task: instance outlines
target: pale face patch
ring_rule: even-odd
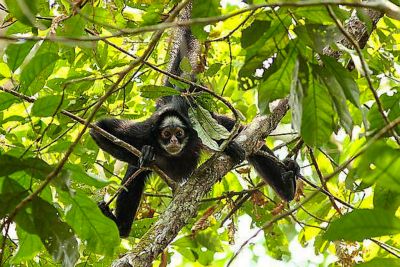
[[[160,124],[159,128],[159,132],[158,141],[162,148],[169,154],[175,156],[181,153],[188,141],[188,137],[185,130],[186,127],[182,120],[175,116],[168,116],[163,119]]]
[[[183,122],[178,117],[174,116],[166,116],[162,121],[160,125],[160,128],[171,127],[179,127],[184,128],[185,126]]]

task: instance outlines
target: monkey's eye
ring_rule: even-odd
[[[181,138],[184,136],[184,131],[180,129],[176,132],[176,137]]]
[[[163,130],[161,133],[161,137],[165,139],[172,137],[171,136],[171,132],[167,130]]]

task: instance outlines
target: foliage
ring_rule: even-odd
[[[197,76],[201,83],[221,94],[250,122],[257,113],[268,114],[274,100],[289,97],[291,108],[276,133],[266,141],[272,147],[283,144],[277,154],[282,158],[302,140],[305,145],[294,151],[304,177],[297,200],[289,204],[296,212],[265,229],[262,237],[246,248],[253,256],[241,259],[250,264],[265,261],[266,256],[300,265],[333,265],[365,262],[360,266],[400,266],[400,209],[400,126],[400,22],[384,15],[373,32],[373,23],[359,7],[356,13],[372,35],[361,53],[334,42],[342,35],[335,21],[348,22],[354,7],[332,6],[334,17],[324,5],[254,9],[255,11],[240,12],[246,5],[222,5],[216,0],[194,2],[193,18],[209,18],[210,26],[195,24],[192,29],[196,36],[207,44],[203,54],[207,61],[204,72]],[[65,266],[84,266],[108,265],[121,254],[129,250],[167,207],[171,192],[161,179],[154,177],[148,183],[138,219],[128,240],[120,241],[115,223],[102,215],[95,202],[115,193],[125,166],[99,150],[87,132],[80,136],[83,126],[66,115],[65,110],[88,119],[103,95],[118,82],[112,93],[94,114],[94,120],[107,116],[143,119],[154,111],[154,99],[160,96],[178,94],[176,90],[162,86],[164,76],[150,65],[164,67],[170,42],[170,31],[166,30],[146,61],[152,64],[140,64],[123,76],[124,69],[149,47],[153,25],[160,25],[178,1],[125,1],[6,0],[7,7],[0,38],[11,42],[1,42],[0,53],[0,212],[2,230],[1,253],[2,265],[41,266],[57,262]],[[233,254],[235,241],[249,238],[249,232],[264,225],[288,209],[268,186],[252,190],[261,181],[252,170],[243,167],[227,175],[215,186],[201,206],[197,218],[192,219],[166,251],[167,260],[177,267],[195,261],[197,265],[225,266]],[[193,95],[200,107],[190,112],[204,143],[218,151],[216,140],[227,138],[228,134],[212,120],[209,111],[230,112],[226,106],[206,94]],[[306,248],[313,247],[316,258],[296,263],[296,253],[303,253],[290,248],[295,242]],[[327,46],[332,47],[341,57],[335,58],[324,55]],[[343,249],[353,245],[356,240],[356,253]],[[183,88],[182,82],[170,79],[171,83]],[[6,219],[14,214],[13,223],[8,224]],[[237,205],[239,211],[226,217]],[[396,122],[397,126],[388,129],[389,122]],[[164,256],[157,259],[166,265]],[[236,12],[235,16],[223,17]]]

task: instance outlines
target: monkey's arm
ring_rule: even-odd
[[[104,119],[97,122],[96,125],[109,133],[133,146],[139,150],[148,143],[148,139],[151,133],[151,126],[145,122],[133,123],[133,122],[115,119]],[[100,148],[107,152],[117,159],[121,160],[133,165],[138,166],[138,158],[130,152],[122,147],[114,143],[99,133],[92,129],[90,132],[91,135]]]
[[[282,199],[289,201],[293,199],[296,191],[296,177],[299,173],[299,167],[295,161],[288,158],[281,162],[267,146],[263,145],[257,153],[248,156],[247,158],[250,164],[253,165],[258,174],[273,188]],[[214,118],[229,131],[231,131],[236,121],[226,116],[217,114],[213,114]],[[244,128],[241,125],[240,131]]]

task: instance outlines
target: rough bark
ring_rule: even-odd
[[[377,24],[379,20],[384,14],[383,12],[375,10],[363,9],[366,15],[371,21],[371,27],[370,32],[364,23],[359,19],[355,13],[349,19],[344,26],[345,29],[352,37],[359,44],[360,48],[364,48],[370,36],[372,31],[376,28],[376,24]],[[335,50],[330,47],[326,47],[323,51],[323,54],[339,59],[342,55],[344,51]],[[343,35],[340,35],[339,39],[335,42],[343,45],[348,48],[353,49],[351,42]],[[352,69],[353,64],[351,63],[349,66],[350,69]]]

